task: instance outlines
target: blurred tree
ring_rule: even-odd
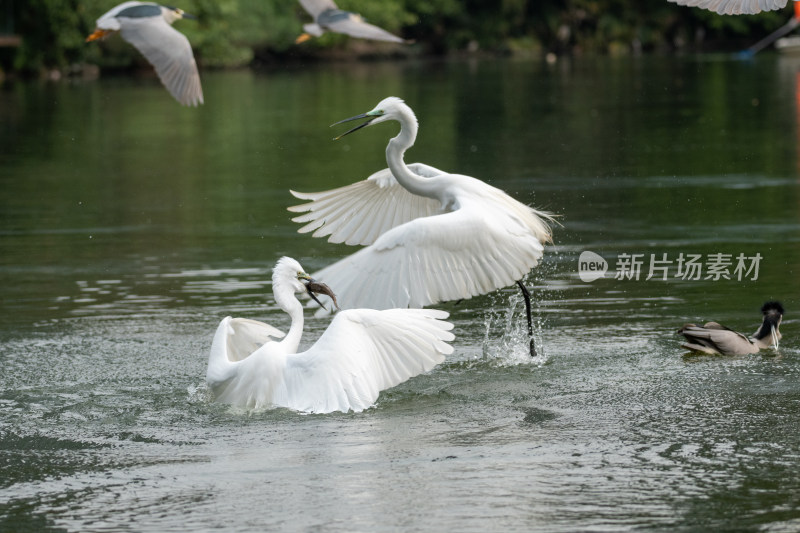
[[[82,59],[83,40],[89,27],[86,19],[82,16],[83,4],[82,0],[29,0],[25,2],[13,2],[12,7],[15,23],[15,31],[23,37],[14,58],[12,68],[24,71],[36,71],[46,67],[51,68],[59,68]]]
[[[621,53],[682,48],[739,48],[756,40],[783,24],[791,15],[789,11],[763,13],[757,16],[720,16],[708,11],[684,7],[657,0],[339,0],[340,8],[360,13],[371,22],[418,43],[414,53],[445,54],[460,51],[502,53],[526,49],[562,53]],[[202,65],[216,67],[249,65],[258,57],[291,55],[302,49],[302,55],[315,54],[327,48],[347,49],[355,42],[344,36],[329,33],[299,48],[294,45],[295,38],[310,18],[295,0],[172,0],[180,7],[199,17],[197,22],[179,22],[179,30],[187,35]],[[96,18],[117,4],[120,0],[0,0],[0,17],[13,18],[13,30],[23,38],[20,47],[0,50],[0,69],[32,73],[47,68],[64,68],[74,63],[89,62],[105,66],[125,66],[141,61],[136,50],[113,38],[98,46],[84,44],[84,37],[93,29]],[[0,20],[0,28],[9,27],[9,20]]]

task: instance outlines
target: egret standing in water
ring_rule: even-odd
[[[743,15],[757,14],[763,11],[769,11],[781,9],[786,6],[788,0],[667,0],[680,5],[700,8],[713,11],[719,14],[728,15]]]
[[[365,21],[361,15],[339,9],[332,0],[299,0],[302,7],[314,18],[314,22],[303,26],[304,32],[295,40],[298,44],[306,41],[314,37],[319,37],[326,31],[344,34],[358,38],[399,43],[405,43],[403,39]]]
[[[190,44],[187,38],[170,25],[177,20],[184,18],[192,19],[196,18],[179,9],[146,2],[130,1],[118,5],[100,17],[96,23],[97,29],[86,38],[87,42],[102,38],[118,30],[123,39],[137,48],[154,67],[163,84],[176,100],[186,106],[196,106],[203,103],[203,95],[197,67]]]
[[[372,110],[336,123],[365,119],[364,123],[340,135],[337,139],[365,127],[392,120],[400,122],[400,133],[389,141],[386,151],[388,168],[352,185],[319,193],[292,193],[298,198],[311,201],[288,210],[306,213],[292,219],[306,224],[299,232],[315,231],[314,237],[329,236],[330,242],[367,246],[316,273],[315,277],[337,288],[342,308],[365,307],[379,309],[418,307],[481,295],[517,283],[525,300],[531,356],[535,355],[529,293],[522,280],[543,256],[543,244],[551,241],[550,215],[521,203],[500,190],[472,177],[444,172],[422,164],[405,165],[403,155],[415,142],[418,126],[413,110],[399,98],[388,97]]]
[[[274,406],[313,413],[360,411],[373,405],[381,391],[395,386],[440,364],[453,349],[447,342],[454,340],[446,312],[434,310],[404,309],[383,310],[357,309],[339,312],[321,337],[306,351],[297,353],[303,330],[303,307],[294,294],[305,291],[316,300],[314,293],[329,295],[336,302],[333,292],[325,285],[314,281],[294,259],[283,257],[273,270],[272,284],[275,301],[291,318],[291,325],[287,335],[271,326],[254,320],[227,317],[221,322],[213,339],[207,373],[207,382],[216,401],[249,409]]]

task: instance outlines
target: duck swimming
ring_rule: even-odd
[[[782,337],[779,328],[784,312],[783,306],[778,301],[768,301],[761,308],[763,319],[762,324],[751,338],[743,334],[732,330],[715,322],[708,322],[701,327],[694,324],[686,324],[676,332],[685,336],[686,341],[680,346],[692,351],[715,355],[738,355],[753,354],[774,345],[777,349],[778,342]]]

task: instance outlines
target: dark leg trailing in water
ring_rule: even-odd
[[[530,351],[531,357],[536,357],[536,353],[533,334],[533,330],[531,312],[531,308],[530,293],[520,279],[517,283],[522,292],[525,304],[529,338],[530,340]]]

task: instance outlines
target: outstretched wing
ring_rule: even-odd
[[[330,16],[326,13],[316,20],[321,26],[335,32],[345,34],[354,37],[372,40],[376,40],[399,43],[404,43],[403,39],[377,26],[365,22],[361,16],[357,14],[340,11],[336,12],[329,12]]]
[[[245,358],[266,343],[274,339],[282,338],[285,334],[276,328],[265,323],[250,319],[242,318],[232,318],[228,323],[229,332],[227,336],[227,356],[230,361],[238,361]]]
[[[296,198],[310,202],[290,207],[289,211],[303,214],[293,218],[294,222],[306,224],[297,231],[301,233],[314,232],[313,237],[329,237],[328,242],[352,245],[369,245],[388,230],[417,218],[430,216],[441,212],[442,206],[439,201],[412,194],[402,187],[387,168],[373,174],[368,178],[350,185],[322,192],[310,193],[291,192]],[[444,173],[433,167],[418,163],[408,165],[412,172],[424,177],[431,177]]]
[[[325,11],[332,9],[337,9],[336,4],[331,0],[299,0],[303,8],[316,20],[319,15]]]
[[[121,36],[139,50],[153,66],[162,82],[175,99],[184,105],[193,106],[203,103],[203,94],[197,67],[189,41],[185,36],[176,30],[161,16],[137,19],[120,17]]]
[[[499,201],[476,202],[449,213],[416,219],[388,231],[373,244],[315,273],[313,277],[335,288],[342,309],[366,307],[376,309],[423,307],[439,302],[457,300],[487,293],[513,284],[524,277],[538,262],[543,254],[543,243],[550,239],[549,229],[541,217],[545,215],[519,203],[486,184],[486,201],[494,193]]]
[[[717,13],[726,15],[755,14],[765,11],[777,10],[786,6],[788,0],[668,0],[668,1],[682,5],[706,9]]]
[[[449,315],[444,311],[397,309],[379,311],[368,309],[357,309],[338,313],[327,329],[314,345],[306,351],[288,358],[284,376],[285,387],[276,392],[275,403],[300,411],[318,413],[360,411],[373,405],[381,391],[397,385],[416,375],[430,370],[452,352],[452,347],[446,343],[453,340],[452,325],[444,320]]]
[[[227,380],[237,372],[236,367],[262,346],[274,339],[282,338],[284,333],[270,325],[250,319],[225,317],[220,323],[215,334],[212,344],[207,373],[207,382],[213,386]]]

